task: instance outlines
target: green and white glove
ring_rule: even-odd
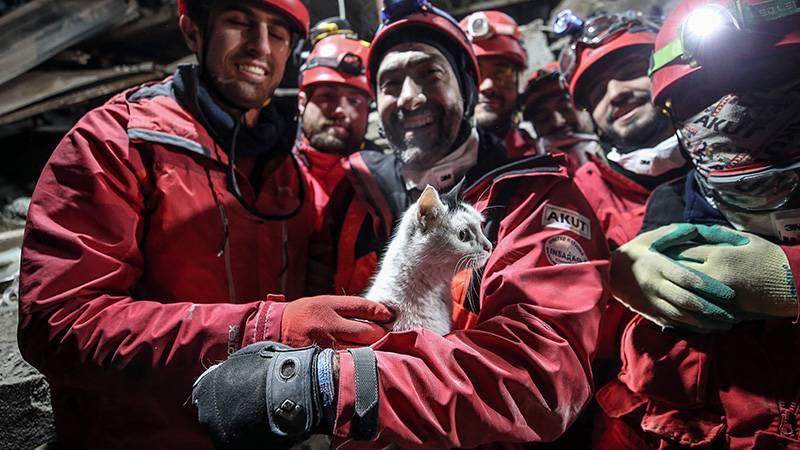
[[[682,251],[679,256],[682,264],[689,268],[705,274],[732,288],[735,292],[734,301],[738,309],[758,316],[775,317],[796,317],[798,312],[798,299],[794,281],[788,260],[780,246],[756,235],[714,225],[697,227],[704,244],[691,247]]]
[[[694,268],[686,265],[678,259],[680,252],[694,245],[701,233],[698,225],[686,224],[672,224],[640,235],[612,253],[611,274],[612,292],[617,299],[631,309],[663,327],[682,327],[698,331],[725,330],[740,320],[734,304],[735,291],[732,287]]]

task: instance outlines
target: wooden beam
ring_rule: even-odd
[[[59,52],[102,31],[106,30],[124,20],[129,9],[129,3],[124,0],[35,0],[0,18],[0,41],[3,45],[0,55],[0,84],[4,83],[40,64]]]

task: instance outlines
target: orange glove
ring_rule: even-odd
[[[394,314],[387,306],[360,297],[324,295],[320,296],[301,298],[291,302],[285,308],[281,322],[281,342],[294,347],[302,347],[315,344],[325,347],[349,347],[370,345],[384,336],[389,331],[379,324],[394,321]]]

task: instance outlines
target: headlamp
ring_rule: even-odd
[[[318,57],[310,58],[300,69],[301,73],[306,71],[315,67],[326,67],[331,68],[341,73],[355,76],[365,74],[365,67],[362,58],[358,55],[349,52],[341,55],[337,58]]]
[[[384,7],[381,11],[381,22],[385,24],[391,22],[398,20],[415,12],[430,9],[432,6],[428,0],[384,0]]]
[[[471,41],[477,41],[489,39],[497,35],[502,35],[511,37],[517,40],[521,39],[521,32],[518,27],[510,24],[492,23],[488,17],[481,11],[470,16],[467,23],[467,35]]]
[[[481,13],[470,16],[467,26],[468,35],[469,35],[471,39],[484,39],[489,37],[492,32],[492,28],[488,19],[485,14]]]
[[[381,24],[379,28],[386,26],[393,22],[400,20],[412,14],[419,12],[431,12],[450,21],[457,27],[459,27],[458,22],[449,14],[442,10],[434,6],[427,0],[385,0],[384,7],[381,11]]]
[[[310,33],[310,42],[311,48],[321,40],[329,36],[339,34],[343,34],[349,37],[356,38],[357,34],[344,22],[331,21],[319,24],[312,29]]]
[[[567,35],[576,35],[583,31],[584,21],[577,16],[571,9],[565,9],[558,13],[552,26],[554,33],[560,36]]]
[[[654,72],[677,61],[694,66],[700,65],[708,58],[708,54],[719,51],[718,47],[724,42],[729,44],[729,35],[724,39],[719,38],[725,31],[750,29],[754,24],[776,20],[795,14],[800,13],[800,8],[793,2],[781,2],[780,9],[770,5],[775,1],[769,1],[754,5],[745,4],[737,0],[726,7],[718,4],[709,4],[703,5],[689,13],[682,25],[679,37],[670,42],[652,55],[648,75],[652,76]]]

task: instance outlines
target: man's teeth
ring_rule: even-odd
[[[429,116],[425,116],[421,117],[412,119],[408,119],[404,121],[404,125],[405,129],[414,129],[423,127],[428,125],[433,122],[433,118]]]
[[[238,66],[241,71],[250,73],[259,76],[264,76],[266,73],[264,69],[260,67],[251,65],[241,65],[241,64]]]

